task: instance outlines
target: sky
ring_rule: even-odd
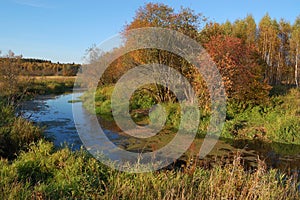
[[[0,0],[0,49],[4,55],[10,50],[27,58],[36,58],[50,60],[54,62],[68,63],[82,63],[86,50],[95,44],[99,44],[104,41],[121,32],[125,24],[131,22],[137,9],[149,2],[159,3],[163,3],[177,10],[182,6],[191,8],[197,13],[201,13],[206,17],[217,22],[221,23],[227,20],[233,21],[244,18],[251,13],[257,22],[267,13],[273,18],[279,19],[283,18],[293,23],[296,17],[300,15],[300,0],[290,0],[286,1],[278,0],[183,0],[148,1],[144,0],[110,0],[106,1],[98,0]]]

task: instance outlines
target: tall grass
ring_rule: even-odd
[[[289,93],[285,95],[281,96],[277,96],[272,98],[268,105],[261,105],[253,107],[250,107],[242,112],[236,112],[232,115],[231,119],[226,122],[225,127],[223,134],[224,137],[235,137],[251,139],[257,138],[259,139],[284,143],[295,144],[300,144],[300,93],[299,89],[291,89]]]
[[[31,94],[39,94],[43,95],[48,94],[60,94],[72,90],[74,86],[74,79],[70,78],[71,79],[65,78],[67,79],[59,79],[51,78],[53,79],[47,78],[40,78],[38,79],[34,79],[31,84],[28,88],[28,93]]]
[[[26,120],[21,117],[15,117],[15,111],[12,107],[0,105],[0,157],[10,158],[14,158],[18,153],[18,152],[27,148],[29,144],[42,138],[42,130],[34,125],[30,122]]]
[[[4,159],[0,160],[0,198],[3,199],[300,199],[298,188],[297,176],[289,176],[282,174],[275,170],[267,171],[263,162],[259,162],[258,169],[252,173],[245,171],[239,156],[234,159],[233,163],[224,166],[216,165],[210,170],[203,169],[198,167],[179,171],[171,170],[138,174],[134,174],[116,171],[109,168],[103,165],[93,158],[83,150],[76,152],[72,152],[67,148],[55,150],[52,143],[41,141],[35,144],[32,144],[29,151],[21,153],[19,157],[11,163]]]

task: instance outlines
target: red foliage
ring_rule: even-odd
[[[255,54],[255,48],[251,46],[244,44],[241,39],[235,37],[229,36],[220,35],[212,37],[210,41],[204,45],[206,49],[215,62],[222,76],[228,97],[233,98],[237,100],[248,101],[254,100],[255,101],[261,101],[267,97],[269,87],[265,84],[262,81],[260,70],[261,70],[259,65],[256,61]],[[255,95],[255,99],[253,98]]]

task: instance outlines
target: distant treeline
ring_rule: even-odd
[[[54,63],[48,60],[36,59],[31,58],[9,57],[1,57],[0,59],[0,63],[3,67],[8,66],[10,66],[17,69],[19,75],[41,76],[75,76],[81,66],[80,64],[70,63],[64,64],[57,62],[59,63]]]

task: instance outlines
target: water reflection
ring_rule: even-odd
[[[47,96],[37,97],[36,99],[24,103],[21,108],[24,116],[27,117],[38,125],[43,127],[46,137],[50,138],[54,142],[55,146],[60,146],[66,143],[73,149],[79,149],[82,144],[80,139],[77,134],[73,118],[72,109],[71,103],[67,103],[72,99],[72,94],[65,94],[58,96]],[[73,97],[79,97],[82,93],[78,93]],[[79,107],[81,107],[80,103],[77,103]]]

